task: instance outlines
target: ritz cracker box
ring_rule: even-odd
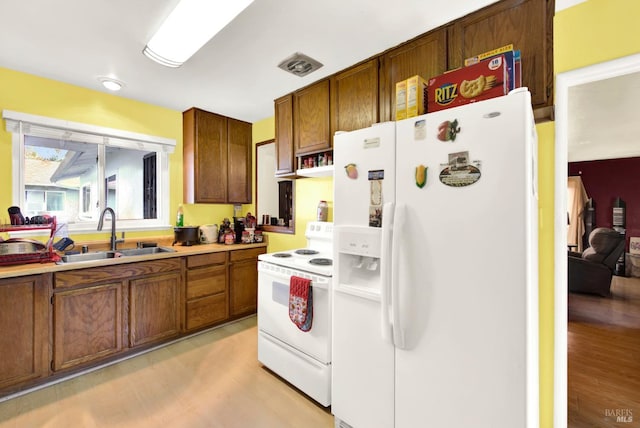
[[[441,75],[429,79],[427,94],[427,109],[429,113],[474,102],[505,95],[509,92],[509,83],[507,65],[504,55],[499,55],[469,66],[447,72]]]

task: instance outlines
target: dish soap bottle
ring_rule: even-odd
[[[176,227],[183,227],[184,225],[184,216],[182,203],[181,205],[180,203],[177,211],[176,222]]]

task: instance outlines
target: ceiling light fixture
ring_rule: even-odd
[[[143,53],[151,59],[165,66],[172,67],[179,67],[246,8],[251,4],[254,0],[228,0],[222,1],[200,0],[182,0],[165,20],[144,48]]]
[[[118,91],[123,87],[125,86],[124,82],[118,80],[113,78],[104,76],[101,76],[97,78],[102,84],[105,88],[111,91]]]

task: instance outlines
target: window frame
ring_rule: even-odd
[[[118,220],[118,229],[132,231],[141,230],[163,230],[171,227],[169,212],[169,154],[175,151],[176,140],[117,129],[76,122],[65,121],[52,118],[7,110],[2,110],[6,125],[6,131],[12,133],[12,159],[14,168],[12,174],[12,198],[14,205],[25,206],[24,164],[25,153],[24,135],[63,139],[71,133],[87,139],[87,143],[97,145],[99,160],[97,189],[91,189],[91,195],[99,198],[99,210],[104,210],[106,202],[102,197],[105,192],[105,152],[107,145],[132,149],[152,151],[156,153],[156,167],[157,191],[156,195],[157,215],[156,219]],[[97,220],[76,224],[68,224],[68,231],[78,233],[91,233],[97,230]]]

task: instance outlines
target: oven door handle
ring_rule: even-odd
[[[276,265],[263,261],[259,261],[258,268],[259,275],[261,274],[266,275],[285,284],[289,285],[290,283],[291,276],[296,276],[311,279],[312,286],[316,288],[328,289],[329,287],[330,278],[321,276]]]

